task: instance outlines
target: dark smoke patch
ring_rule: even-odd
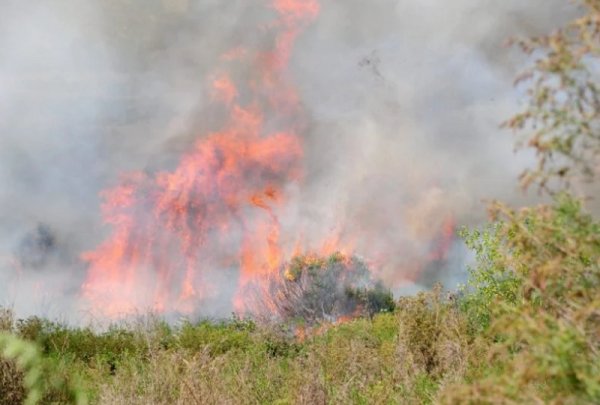
[[[57,248],[57,239],[49,226],[41,223],[33,230],[28,233],[21,241],[16,251],[16,255],[19,265],[24,268],[38,270],[42,269],[52,258],[56,256]]]

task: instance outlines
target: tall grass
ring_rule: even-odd
[[[487,228],[463,233],[469,246],[478,254],[468,285],[456,294],[448,294],[440,288],[398,301],[394,311],[339,324],[320,324],[301,339],[296,336],[293,324],[262,324],[236,319],[218,323],[206,321],[173,326],[154,318],[136,324],[115,326],[103,332],[87,328],[75,328],[37,318],[16,321],[9,310],[1,312],[0,325],[5,334],[0,339],[4,361],[0,362],[0,392],[5,403],[34,402],[51,403],[150,404],[385,403],[461,403],[600,403],[600,225],[582,211],[579,201],[561,195],[554,206],[542,206],[515,211],[500,205],[494,206],[495,223]]]

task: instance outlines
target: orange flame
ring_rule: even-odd
[[[199,139],[191,151],[185,154],[175,170],[150,176],[138,172],[124,177],[120,185],[103,193],[102,215],[106,223],[113,227],[112,236],[95,250],[81,255],[90,268],[83,288],[83,296],[105,315],[118,316],[149,308],[158,311],[190,312],[213,292],[204,276],[214,268],[231,267],[232,262],[238,261],[240,290],[251,279],[267,274],[281,264],[280,226],[275,209],[285,201],[284,189],[287,184],[299,181],[302,176],[302,145],[292,125],[273,132],[265,127],[264,109],[284,122],[299,110],[297,94],[282,78],[289,61],[293,45],[303,26],[318,16],[319,6],[317,0],[274,0],[272,6],[280,16],[271,28],[275,33],[274,49],[253,54],[242,48],[236,48],[221,57],[224,62],[253,57],[258,69],[257,77],[250,80],[248,86],[254,95],[246,106],[238,103],[238,87],[227,74],[217,74],[213,80],[214,98],[229,109],[229,120],[223,129]],[[244,298],[239,296],[235,299],[237,310],[244,310]],[[216,253],[210,249],[215,244],[227,245]]]
[[[439,235],[433,250],[429,255],[429,259],[433,261],[438,261],[446,259],[450,250],[451,246],[455,236],[456,222],[453,216],[448,216],[444,221],[442,225],[441,233]]]
[[[176,169],[153,174],[133,173],[123,176],[119,185],[103,193],[102,215],[105,223],[113,227],[109,238],[94,250],[81,255],[88,266],[87,278],[82,288],[82,296],[104,316],[117,317],[150,309],[154,311],[192,313],[205,302],[222,294],[213,280],[226,278],[237,282],[237,293],[229,297],[237,313],[252,311],[253,299],[247,288],[264,285],[267,293],[269,277],[277,277],[286,256],[303,254],[310,238],[310,250],[325,256],[338,252],[350,258],[360,239],[345,234],[341,223],[323,240],[305,237],[300,229],[293,235],[283,234],[279,215],[290,198],[289,188],[303,179],[303,146],[299,135],[304,128],[298,94],[285,79],[294,44],[302,29],[319,15],[320,8],[318,0],[271,0],[271,6],[279,17],[267,27],[275,36],[271,49],[256,51],[239,47],[231,48],[220,57],[221,67],[211,77],[212,97],[228,114],[221,130],[202,135],[181,158]],[[444,225],[442,234],[428,260],[444,260],[452,241],[454,224],[450,218]],[[228,65],[250,63],[250,77],[243,82],[227,73]],[[416,275],[422,270],[419,262],[413,268],[403,269],[403,274]]]

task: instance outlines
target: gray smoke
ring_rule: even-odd
[[[515,178],[532,156],[514,156],[511,136],[497,127],[518,108],[519,92],[511,88],[512,79],[524,61],[522,54],[502,46],[508,36],[540,34],[558,26],[577,13],[576,7],[564,0],[499,1],[485,0],[323,0],[321,17],[300,37],[289,74],[299,89],[311,125],[305,134],[307,179],[282,217],[284,229],[301,226],[309,236],[339,232],[343,239],[351,237],[360,255],[385,261],[380,275],[397,288],[414,270],[411,264],[429,253],[431,239],[451,214],[459,224],[475,224],[484,219],[483,198],[497,198],[522,203]],[[78,292],[86,271],[78,255],[97,246],[111,230],[101,224],[98,192],[117,183],[120,173],[135,170],[152,172],[172,168],[193,140],[217,126],[219,121],[210,104],[207,80],[222,53],[240,45],[249,46],[269,40],[259,28],[274,17],[264,0],[151,0],[48,0],[33,2],[0,0],[0,304],[13,305],[19,314],[78,317]],[[464,270],[460,244],[455,244],[450,267],[435,271],[433,277],[453,284]],[[230,308],[225,304],[206,313],[226,313]]]

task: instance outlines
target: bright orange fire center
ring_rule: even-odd
[[[229,112],[228,123],[222,130],[202,137],[196,142],[192,150],[185,154],[175,170],[150,176],[140,173],[125,175],[120,185],[103,193],[104,201],[102,211],[104,220],[113,227],[112,236],[94,251],[85,253],[82,258],[89,264],[88,276],[82,293],[94,307],[106,316],[120,316],[143,310],[191,312],[208,296],[214,293],[214,288],[204,276],[208,270],[222,268],[236,276],[235,268],[239,269],[239,292],[234,300],[237,311],[246,311],[242,288],[249,282],[273,272],[281,265],[280,227],[275,209],[285,202],[284,186],[299,181],[302,176],[302,144],[292,125],[273,131],[266,130],[264,111],[269,110],[269,118],[285,122],[298,111],[298,98],[292,87],[285,82],[284,77],[294,42],[304,25],[318,16],[319,6],[317,0],[274,0],[272,6],[279,16],[276,22],[269,27],[275,34],[274,48],[265,52],[252,52],[239,48],[226,53],[222,58],[225,63],[250,57],[257,71],[243,89],[253,94],[247,105],[240,105],[238,87],[227,73],[218,73],[213,81],[214,98],[225,105]]]
[[[275,36],[270,49],[257,51],[239,47],[230,50],[221,57],[222,66],[212,77],[213,98],[228,114],[221,130],[201,136],[182,158],[174,170],[155,174],[133,173],[124,176],[119,185],[103,193],[102,216],[112,228],[111,236],[95,250],[81,255],[88,265],[87,279],[82,288],[82,294],[96,312],[109,317],[118,317],[144,311],[193,313],[205,302],[223,293],[218,290],[224,280],[236,288],[227,298],[238,313],[253,311],[251,297],[268,277],[277,277],[284,260],[307,249],[300,231],[282,238],[282,228],[278,214],[289,198],[289,187],[299,183],[303,176],[302,114],[297,93],[285,77],[295,41],[304,27],[319,15],[318,0],[271,0],[271,6],[279,17],[267,27]],[[351,254],[354,242],[334,231],[316,242],[313,235],[310,246],[317,254],[328,255],[337,251]],[[228,75],[228,65],[247,63],[251,72],[243,82]],[[434,260],[442,257],[450,242],[445,238],[439,251],[433,252]]]

